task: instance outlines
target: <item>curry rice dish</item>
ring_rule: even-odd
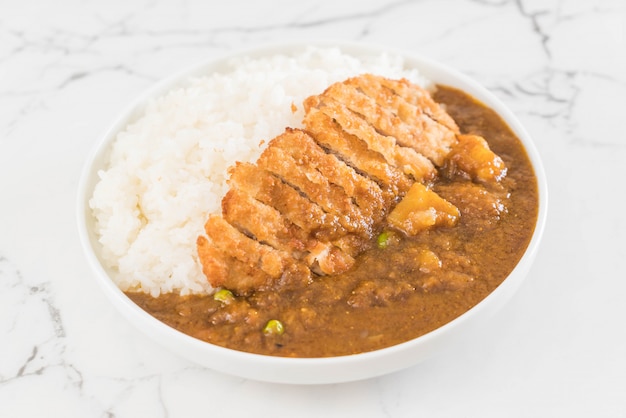
[[[169,325],[201,340],[239,350],[278,356],[317,357],[344,355],[374,350],[407,341],[440,327],[474,306],[500,284],[518,262],[530,240],[537,217],[537,186],[533,170],[521,143],[496,113],[461,91],[443,85],[427,90],[401,76],[396,78],[365,73],[332,83],[321,94],[309,96],[303,103],[302,126],[288,129],[271,139],[256,161],[234,163],[228,170],[228,189],[223,196],[219,213],[207,209],[204,228],[196,237],[196,254],[208,291],[192,292],[168,291],[154,292],[130,286],[123,289],[129,297],[150,314]]]
[[[437,85],[434,94],[407,80],[364,74],[333,84],[320,94],[305,99],[303,129],[289,128],[271,140],[256,162],[237,163],[229,169],[228,191],[222,199],[221,213],[210,214],[197,241],[197,253],[207,280],[216,291],[210,295],[182,295],[172,292],[153,297],[146,293],[127,291],[128,296],[156,318],[196,338],[234,349],[277,356],[314,357],[345,355],[378,349],[403,342],[433,330],[464,313],[495,289],[516,265],[528,245],[537,217],[537,186],[533,170],[521,143],[496,113],[460,90]]]

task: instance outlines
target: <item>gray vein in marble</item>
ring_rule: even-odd
[[[587,103],[582,95],[589,95],[597,81],[602,81],[611,86],[617,91],[623,90],[626,86],[626,82],[606,75],[585,71],[571,71],[546,68],[524,78],[489,86],[491,91],[507,96],[510,103],[522,102],[529,104],[525,110],[517,111],[542,120],[553,128],[562,132],[564,141],[578,147],[607,148],[617,150],[626,150],[626,142],[617,138],[613,135],[608,137],[598,130],[600,121],[587,117],[581,109]],[[612,121],[611,113],[618,114],[618,109],[607,109],[605,113],[610,121]]]
[[[562,10],[563,5],[562,2],[557,2],[556,6],[547,2],[541,3],[542,8],[532,11],[528,4],[528,0],[514,0],[514,3],[521,16],[530,21],[533,32],[539,39],[543,50],[548,58],[552,59],[552,52],[550,47],[551,37],[551,29],[563,23],[583,17],[587,18],[591,15],[596,14],[624,14],[624,10],[619,10],[620,4],[615,1],[615,7],[607,1],[583,2],[577,4],[588,6],[583,10],[568,13]],[[541,23],[542,19],[546,20],[547,18],[551,18],[551,26],[546,23]],[[622,2],[621,7],[623,8],[626,3]]]
[[[136,71],[126,65],[119,64],[112,66],[107,66],[99,67],[88,70],[79,71],[72,73],[69,75],[54,88],[57,90],[61,90],[73,83],[98,74],[104,72],[120,72],[126,75],[143,79],[152,82],[158,81],[158,77],[153,76]]]
[[[8,95],[2,94],[1,98],[5,98],[13,95],[14,97],[21,96],[26,99],[25,103],[16,106],[16,110],[11,115],[7,114],[0,115],[0,129],[4,124],[3,135],[0,135],[0,140],[8,139],[10,135],[20,121],[26,118],[33,110],[39,109],[43,109],[46,107],[37,98],[38,92],[30,94],[23,92],[21,93],[13,92]]]
[[[160,406],[163,412],[163,416],[164,418],[168,418],[170,415],[168,411],[167,407],[165,403],[163,389],[163,379],[159,376],[158,383],[157,391],[158,401]]]
[[[509,0],[492,1],[486,0],[469,0],[472,2],[478,4],[490,6],[503,6],[509,3]]]
[[[44,36],[30,38],[24,31],[14,30],[7,30],[6,35],[11,36],[18,41],[18,45],[12,49],[3,57],[0,56],[0,64],[2,64],[24,52],[29,51],[36,52],[60,54],[62,56],[69,56],[71,53],[78,52],[71,48],[67,44],[57,40],[59,32],[55,31]]]
[[[121,404],[133,398],[135,392],[146,390],[154,394],[159,403],[156,407],[157,416],[169,417],[164,397],[162,375],[151,373],[144,376],[128,378],[91,376],[88,382],[80,369],[73,362],[68,347],[67,335],[59,307],[54,300],[54,293],[49,282],[32,283],[32,278],[24,278],[18,269],[6,258],[0,255],[0,295],[8,299],[0,301],[8,306],[9,317],[0,318],[1,323],[12,339],[0,341],[0,346],[12,347],[10,357],[2,350],[5,357],[0,370],[0,389],[15,385],[29,384],[29,379],[45,379],[70,391],[73,398],[95,404],[102,409],[103,416],[116,417]],[[119,389],[109,401],[93,397],[92,392],[102,379],[106,382],[114,382]]]
[[[55,304],[49,283],[42,283],[30,286],[18,270],[5,258],[0,257],[0,277],[3,287],[2,292],[10,298],[9,312],[13,312],[12,318],[2,318],[3,321],[11,320],[11,333],[18,341],[3,342],[6,344],[14,344],[19,343],[23,347],[30,347],[29,354],[22,352],[23,361],[13,374],[8,370],[0,370],[0,384],[28,375],[41,375],[47,367],[53,367],[63,363],[62,357],[65,350],[65,330],[58,306]],[[35,326],[45,329],[46,322],[53,333],[43,333],[31,334],[31,329]],[[31,315],[26,316],[20,315],[27,306]]]
[[[270,31],[280,29],[300,29],[324,26],[358,20],[377,18],[404,6],[416,3],[416,0],[402,0],[400,1],[390,2],[380,7],[364,11],[357,11],[353,13],[333,16],[331,17],[313,20],[296,20],[283,23],[265,25],[249,26],[230,26],[218,28],[206,31],[202,30],[186,30],[144,31],[145,34],[152,36],[186,35],[209,34],[213,34],[225,32],[253,33]]]
[[[528,98],[536,98],[543,104],[529,111],[529,114],[550,121],[555,126],[566,123],[570,120],[575,103],[580,91],[579,87],[573,81],[575,77],[575,72],[569,72],[545,71],[538,75],[538,80],[532,78],[528,83],[520,82],[515,82],[514,87],[517,91]],[[560,77],[565,79],[569,88],[568,92],[561,92],[560,97],[555,93],[550,91],[550,85],[554,79]]]
[[[135,392],[141,389],[147,385],[153,389],[150,391],[155,393],[151,398],[156,400],[157,403],[150,405],[158,410],[158,415],[154,415],[152,410],[150,416],[157,416],[166,418],[170,415],[164,400],[162,385],[163,377],[161,374],[151,374],[134,378],[111,378],[110,380],[120,384],[120,390],[113,396],[104,409],[103,413],[108,417],[114,417],[118,415],[117,411],[127,400],[132,398]]]
[[[4,136],[8,137],[20,122],[36,110],[47,109],[46,104],[51,95],[62,91],[71,85],[82,80],[107,72],[119,72],[125,75],[146,80],[152,83],[157,81],[158,77],[149,75],[135,70],[124,64],[98,67],[90,69],[82,70],[70,73],[56,84],[48,87],[36,89],[2,91],[0,97],[22,97],[28,100],[20,106],[9,116],[5,114],[2,118],[6,118],[4,122],[0,118],[0,124],[4,125]]]
[[[15,377],[19,377],[23,376],[25,371],[27,367],[37,354],[38,350],[38,346],[34,346],[31,353],[30,357],[27,358],[25,362],[19,369]],[[40,373],[36,373],[34,374],[38,374]]]
[[[343,15],[336,16],[329,18],[309,21],[307,22],[296,22],[282,26],[285,28],[307,28],[312,27],[325,26],[337,23],[374,18],[378,18],[383,15],[387,14],[405,6],[417,2],[414,0],[401,0],[403,1],[390,2],[378,8],[372,10]]]
[[[64,338],[66,334],[59,309],[53,301],[52,298],[49,283],[44,283],[40,285],[30,287],[29,292],[30,295],[42,295],[41,300],[47,307],[55,335],[58,338]]]
[[[378,18],[382,15],[392,12],[407,5],[413,4],[416,0],[400,0],[402,1],[391,2],[371,10],[362,11],[313,20],[307,20],[303,17],[311,13],[301,13],[300,18],[282,23],[264,25],[242,26],[227,26],[210,29],[194,29],[144,30],[137,28],[128,28],[134,16],[132,12],[113,22],[108,22],[100,18],[105,27],[89,41],[91,42],[108,37],[126,37],[142,35],[167,38],[178,37],[200,39],[186,42],[175,42],[150,48],[151,51],[188,46],[208,45],[220,46],[219,42],[214,40],[223,34],[256,34],[279,30],[300,29],[308,29],[356,21]],[[366,25],[361,31],[360,37],[364,37],[369,33]]]
[[[541,10],[533,12],[528,11],[524,0],[514,0],[514,4],[520,13],[523,17],[529,20],[534,33],[539,39],[541,43],[542,48],[548,58],[551,58],[552,55],[548,45],[550,38],[549,34],[543,29],[539,22],[539,18],[550,14],[548,10]]]

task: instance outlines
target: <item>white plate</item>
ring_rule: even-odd
[[[171,350],[192,361],[218,371],[250,379],[283,383],[306,384],[336,383],[370,378],[393,372],[419,363],[446,346],[464,338],[470,338],[473,326],[486,319],[508,301],[524,279],[532,263],[542,236],[547,216],[547,186],[544,170],[537,151],[529,135],[518,120],[504,104],[478,83],[455,70],[420,55],[376,46],[341,42],[317,43],[275,45],[237,52],[186,70],[159,83],[142,95],[128,107],[102,137],[84,167],[78,190],[78,228],[85,254],[101,287],[116,308],[139,330]],[[449,323],[423,336],[395,346],[367,353],[329,358],[283,358],[246,353],[213,345],[188,336],[162,323],[144,311],[128,298],[112,281],[100,258],[101,249],[94,231],[94,221],[88,203],[98,179],[97,172],[105,167],[106,158],[117,133],[139,115],[147,101],[185,82],[189,77],[224,70],[229,60],[237,56],[258,57],[297,53],[309,45],[339,47],[345,53],[356,56],[378,54],[386,52],[403,56],[407,67],[418,69],[422,75],[437,83],[456,87],[470,94],[496,111],[516,134],[524,144],[538,180],[539,206],[537,225],[527,250],[517,266],[498,288],[473,308]]]

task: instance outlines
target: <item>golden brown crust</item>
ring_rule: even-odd
[[[222,202],[222,215],[211,215],[206,224],[206,238],[199,237],[197,246],[204,273],[213,287],[223,286],[242,293],[310,280],[311,274],[337,274],[352,268],[357,255],[372,245],[372,238],[386,223],[411,236],[435,226],[454,226],[460,215],[457,208],[426,186],[437,176],[437,167],[452,173],[463,172],[480,182],[497,181],[507,170],[484,143],[472,137],[460,136],[456,123],[431,97],[427,91],[405,80],[391,80],[367,74],[330,85],[322,94],[309,97],[305,102],[304,130],[288,128],[270,141],[256,163],[239,163],[230,169],[229,190]]]

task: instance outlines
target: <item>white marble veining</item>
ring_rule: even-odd
[[[213,2],[197,0],[165,1],[1,0],[0,5],[0,417],[192,417],[196,416],[329,417],[359,416],[364,417],[626,417],[626,195],[624,162],[626,158],[625,114],[626,80],[625,4],[623,0],[476,0],[242,1]],[[75,224],[75,194],[82,164],[98,137],[128,102],[156,81],[186,67],[233,49],[292,39],[337,39],[377,43],[424,54],[458,68],[490,88],[518,115],[536,141],[549,177],[550,213],[544,243],[527,281],[512,301],[470,341],[461,347],[452,347],[426,363],[380,378],[347,384],[323,386],[289,386],[246,381],[204,369],[180,359],[138,333],[112,308],[93,280],[78,241]]]

